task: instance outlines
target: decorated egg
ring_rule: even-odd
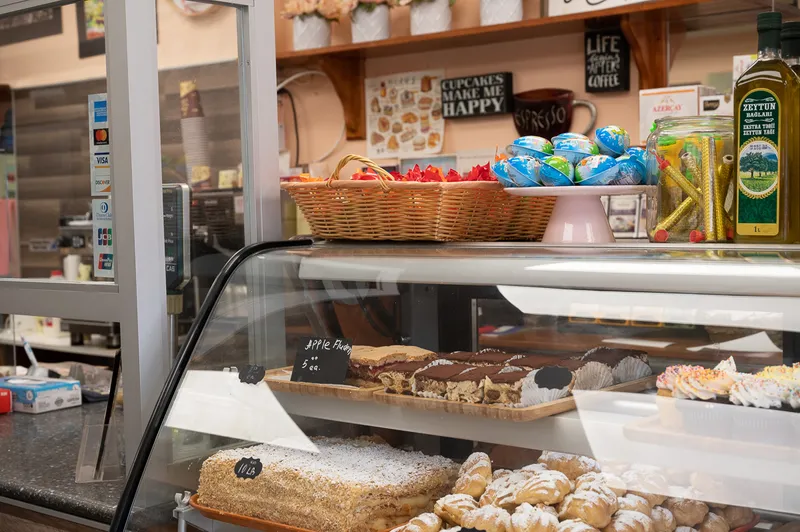
[[[630,137],[626,130],[617,126],[612,125],[597,129],[595,133],[595,140],[600,150],[601,154],[617,157],[623,155],[630,146]]]
[[[573,185],[574,171],[573,165],[566,159],[560,156],[551,156],[542,161],[542,165],[540,171],[540,177],[543,184],[547,186],[569,186]]]
[[[582,134],[576,133],[567,132],[556,136],[551,139],[551,141],[554,145],[565,140],[576,139],[585,139],[589,140],[587,136]]]
[[[509,188],[518,186],[511,179],[509,175],[509,163],[507,159],[503,159],[492,163],[490,169],[492,175],[505,187]]]
[[[617,179],[619,174],[619,166],[616,160],[612,157],[604,155],[595,155],[584,159],[575,167],[575,184],[584,186],[607,185],[611,183]]]
[[[526,156],[535,157],[541,160],[553,154],[554,148],[551,142],[544,138],[535,136],[527,136],[518,138],[510,145],[506,147],[507,152],[514,156]]]
[[[536,158],[528,156],[518,156],[508,159],[508,171],[509,179],[519,187],[531,187],[542,186],[540,175],[541,162]]]
[[[555,144],[555,155],[561,156],[567,159],[571,164],[576,165],[583,159],[590,156],[600,154],[599,149],[595,142],[587,138],[582,139],[577,138],[562,140]]]
[[[645,179],[646,169],[640,165],[638,161],[626,153],[616,159],[618,166],[618,174],[617,179],[611,184],[618,185],[637,185],[642,183]]]

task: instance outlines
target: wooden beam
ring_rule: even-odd
[[[622,29],[630,45],[633,57],[639,70],[639,89],[648,89],[668,86],[670,62],[670,42],[668,14],[664,11],[659,10],[633,15],[626,15],[622,17],[621,24]]]
[[[329,77],[342,103],[344,109],[347,140],[366,140],[365,79],[365,59],[360,56],[339,57],[335,56],[327,56],[321,60],[320,67]]]

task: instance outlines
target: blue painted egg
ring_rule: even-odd
[[[540,171],[540,177],[543,184],[547,186],[569,186],[573,185],[574,171],[573,165],[566,159],[560,156],[551,156],[542,161],[542,165]]]
[[[582,160],[575,168],[575,184],[584,186],[607,185],[611,183],[617,179],[619,174],[619,166],[616,160],[612,157],[604,155],[595,155]]]
[[[595,140],[600,150],[601,154],[617,157],[623,155],[630,146],[630,137],[626,130],[617,126],[612,125],[597,129],[595,133]]]
[[[554,154],[554,148],[551,142],[544,138],[535,136],[527,136],[518,138],[506,148],[507,152],[513,156],[527,156],[534,157],[541,160]]]
[[[509,188],[519,186],[513,181],[512,181],[509,175],[509,167],[508,160],[504,159],[494,162],[490,167],[491,173],[503,186]]]
[[[511,181],[515,183],[517,187],[531,187],[542,186],[540,175],[541,162],[536,158],[528,156],[511,157],[508,161],[508,174]]]
[[[617,158],[616,160],[618,164],[618,178],[611,184],[618,185],[637,185],[642,183],[646,177],[646,168],[630,155],[626,154]]]
[[[589,140],[587,136],[582,134],[574,133],[567,132],[556,136],[551,139],[551,141],[554,145],[565,140],[578,139],[585,139]]]
[[[587,138],[573,138],[559,141],[554,145],[555,149],[555,155],[561,156],[567,159],[571,164],[575,165],[585,158],[590,156],[600,154],[599,149],[595,142]]]

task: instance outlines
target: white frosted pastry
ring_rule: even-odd
[[[558,518],[550,513],[534,507],[526,503],[519,506],[511,517],[512,532],[557,532],[559,523]]]
[[[733,384],[730,390],[730,401],[735,404],[745,406],[750,406],[760,408],[780,408],[783,403],[788,401],[791,391],[788,386],[776,380],[766,379],[751,376],[743,379]]]
[[[714,369],[717,370],[722,371],[733,374],[738,374],[736,364],[732,355],[730,357],[720,362],[716,365]]]
[[[673,514],[667,509],[660,506],[655,506],[652,510],[650,515],[654,525],[654,532],[674,532],[677,526]]]
[[[446,522],[457,525],[461,524],[462,518],[467,512],[475,510],[479,508],[477,501],[471,496],[464,494],[451,494],[443,497],[438,500],[434,506],[434,512]]]
[[[730,527],[723,517],[711,512],[710,511],[705,517],[701,524],[697,528],[698,532],[730,532]]]
[[[615,497],[612,499],[594,491],[579,491],[567,496],[558,507],[559,513],[559,519],[563,520],[574,519],[579,519],[597,528],[603,528],[608,525],[613,515],[618,509],[617,501]]]
[[[676,378],[673,391],[672,396],[676,398],[704,400],[711,400],[720,396],[725,397],[729,395],[731,388],[736,381],[732,375],[723,371],[708,369],[702,369],[700,370],[692,370],[682,371]]]
[[[406,532],[440,532],[442,525],[442,519],[433,513],[424,513],[410,520],[401,531]]]
[[[466,513],[462,520],[461,526],[465,528],[473,528],[487,532],[513,532],[511,522],[511,516],[506,510],[493,506],[484,506],[476,510]]]
[[[521,483],[517,485],[513,492],[507,494],[506,497],[513,497],[514,503],[519,504],[527,503],[532,505],[539,504],[552,505],[561,502],[570,491],[572,486],[568,478],[562,473],[558,471],[542,471]],[[511,503],[506,501],[504,497],[498,497],[498,502],[500,506],[506,506]]]
[[[637,511],[619,510],[612,518],[611,522],[603,529],[603,532],[654,532],[654,526],[651,518],[647,515]]]
[[[688,499],[669,498],[664,502],[664,506],[671,511],[679,527],[684,526],[694,527],[702,522],[709,510],[708,506],[704,503],[699,501]]]
[[[628,494],[622,497],[618,497],[618,503],[620,510],[626,510],[639,512],[649,516],[651,513],[651,508],[647,500],[639,495],[632,494]]]
[[[646,499],[651,506],[656,506],[662,504],[667,497],[662,494],[666,493],[669,487],[665,477],[657,471],[651,471],[640,469],[632,469],[625,472],[620,476],[627,486],[629,492],[642,497]]]
[[[548,469],[559,471],[563,473],[571,480],[575,480],[582,475],[591,472],[600,472],[600,467],[596,460],[585,456],[556,452],[544,451],[538,460],[539,463],[546,465]]]
[[[589,472],[577,478],[575,482],[575,489],[578,490],[584,485],[599,482],[606,484],[618,497],[625,495],[627,488],[623,480],[618,476],[614,474],[605,472]]]
[[[580,520],[575,519],[561,521],[559,524],[558,532],[599,532],[598,529]]]

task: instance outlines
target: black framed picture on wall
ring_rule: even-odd
[[[78,28],[79,50],[79,57],[82,58],[105,54],[105,29],[104,8],[105,0],[79,0],[76,4],[76,15]]]
[[[0,46],[60,34],[62,33],[62,7],[52,7],[9,16],[0,19]]]
[[[76,9],[78,29],[79,49],[79,57],[82,58],[105,54],[105,31],[104,8],[104,0],[84,0],[76,3]]]

